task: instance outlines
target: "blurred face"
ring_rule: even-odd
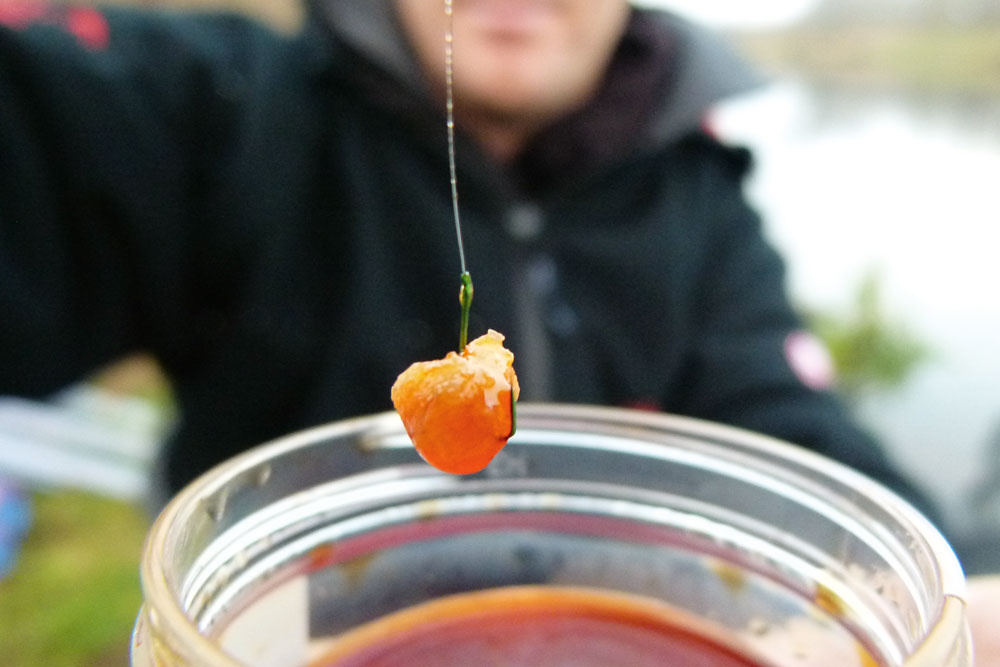
[[[461,119],[507,125],[536,126],[580,106],[596,88],[625,26],[629,11],[628,0],[454,0],[454,74],[456,114]],[[428,76],[441,90],[444,80],[444,36],[448,23],[444,11],[444,0],[397,0],[401,21]]]

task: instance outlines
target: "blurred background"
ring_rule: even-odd
[[[645,0],[641,4],[669,7],[717,30],[768,76],[767,86],[718,108],[709,123],[724,140],[752,147],[757,159],[748,194],[764,216],[767,233],[788,260],[790,292],[833,351],[843,392],[859,419],[881,438],[894,458],[933,492],[964,540],[980,543],[981,561],[966,564],[974,570],[1000,561],[1000,414],[1000,196],[996,185],[1000,172],[1000,2],[983,0]],[[41,405],[0,397],[0,662],[16,666],[127,665],[129,631],[141,600],[137,567],[150,517],[144,505],[150,462],[173,417],[170,391],[150,359],[130,358]],[[170,8],[221,8],[246,12],[284,31],[293,31],[302,19],[301,6],[287,0],[137,0],[133,4]]]

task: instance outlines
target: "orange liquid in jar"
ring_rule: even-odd
[[[635,595],[581,588],[541,586],[516,586],[454,595],[408,608],[362,626],[334,639],[310,667],[365,667],[411,665],[426,667],[467,667],[471,665],[605,667],[614,666],[645,667],[677,665],[687,667],[764,667],[767,663],[755,657],[722,630],[657,601]]]

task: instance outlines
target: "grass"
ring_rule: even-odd
[[[127,665],[131,627],[141,603],[138,569],[142,545],[150,520],[141,509],[129,504],[78,492],[36,493],[33,499],[33,523],[14,571],[8,578],[0,581],[0,662],[10,667],[95,667]]]
[[[131,630],[142,601],[139,579],[139,568],[142,546],[152,518],[138,505],[80,491],[61,489],[32,494],[32,523],[13,573],[0,581],[0,664],[4,667],[105,667],[127,665]],[[173,412],[173,395],[158,365],[146,355],[136,355],[112,364],[94,376],[92,382],[106,391],[144,399],[163,412],[166,420]]]
[[[776,33],[754,33],[734,36],[734,40],[747,56],[764,68],[780,74],[797,74],[819,81],[935,93],[1000,95],[1000,24],[961,27],[950,25],[915,26],[857,26],[834,28],[802,28]]]

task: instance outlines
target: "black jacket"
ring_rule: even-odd
[[[389,389],[396,375],[414,360],[438,357],[457,346],[459,265],[452,225],[443,110],[429,100],[385,3],[352,2],[323,3],[302,33],[287,39],[239,18],[54,8],[0,28],[0,394],[45,395],[124,353],[142,349],[155,355],[172,379],[182,417],[168,450],[168,478],[174,490],[210,465],[264,440],[317,423],[390,408]],[[745,72],[707,37],[669,15],[637,12],[613,66],[618,74],[593,104],[541,134],[517,166],[502,170],[459,133],[459,190],[467,257],[476,292],[470,336],[492,327],[507,334],[524,391],[522,399],[648,406],[765,432],[837,458],[920,500],[869,438],[853,426],[832,394],[807,387],[786,363],[785,342],[802,325],[785,297],[782,265],[741,193],[749,155],[721,144],[699,128],[709,104],[746,84]]]

